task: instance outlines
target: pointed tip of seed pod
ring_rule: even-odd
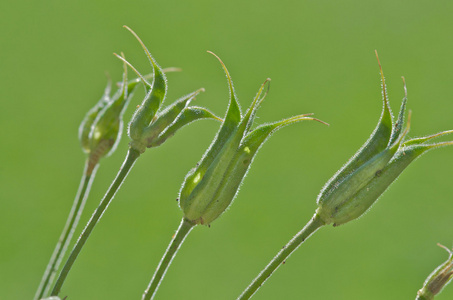
[[[251,106],[253,108],[251,109],[256,111],[256,110],[267,96],[269,92],[270,88],[270,83],[271,79],[269,78],[267,78],[263,83],[260,88]],[[266,85],[267,84],[268,84],[267,87],[266,91],[265,91],[263,96],[260,99],[260,96],[262,92]]]
[[[325,125],[330,126],[330,124],[326,122],[316,118],[308,117],[314,115],[314,113],[306,113],[308,114],[299,115],[292,118],[289,119],[291,119],[304,120],[311,120],[319,122]]]
[[[132,35],[136,38],[142,47],[146,54],[149,60],[153,66],[155,70],[158,69],[159,69],[156,62],[147,48],[143,42],[140,38],[131,28],[126,25],[123,25],[123,28],[125,28],[129,31],[130,31]]]
[[[207,54],[208,53],[212,55],[218,59],[223,66],[224,64],[223,62],[220,58],[220,57],[213,52],[209,50],[207,50]]]
[[[264,81],[263,86],[266,84],[268,84],[267,89],[263,97],[263,99],[266,97],[269,92],[270,88],[270,84],[271,80],[272,79],[268,78]]]
[[[231,81],[231,78],[227,68],[226,67],[226,66],[222,60],[221,61],[220,57],[213,52],[208,50],[207,53],[211,54],[212,55],[218,59],[222,66],[224,70],[229,81]]]
[[[170,67],[166,68],[162,69],[162,70],[164,73],[171,72],[182,72],[182,68],[174,67]]]
[[[453,133],[453,130],[449,130],[441,132],[440,132],[436,134],[429,136],[429,138],[434,138],[444,135],[448,134]]]
[[[231,82],[231,78],[229,72],[224,63],[220,58],[220,57],[213,52],[208,50],[207,53],[209,53],[218,59],[222,66],[224,70],[229,81],[230,82]]]
[[[224,71],[228,80],[230,92],[230,95],[232,99],[236,99],[236,98],[232,81],[231,77],[227,68],[226,67],[226,66],[220,58],[220,57],[215,54],[214,52],[207,50],[207,52],[211,54],[218,59],[221,64]]]
[[[403,86],[405,97],[406,99],[407,97],[407,90],[405,78],[404,76],[401,77],[403,81]]]
[[[122,52],[122,56],[118,55],[117,53],[113,53],[113,55],[114,55],[121,60],[131,68],[140,78],[144,84],[149,86],[150,87],[152,86],[138,70],[124,58],[124,54]]]
[[[379,65],[382,70],[380,60],[379,59],[377,50],[375,48],[375,54]]]
[[[452,253],[453,248],[451,251],[448,247],[447,247],[439,243],[437,243],[437,247],[438,246],[444,249],[451,255],[453,255],[453,251]]]
[[[386,89],[385,78],[383,72],[381,63],[379,59],[377,50],[375,50],[376,57],[379,67],[381,76],[382,86],[383,99],[386,104],[387,106],[388,104],[388,102]]]
[[[330,124],[326,122],[316,118],[310,118],[313,120],[319,122],[328,126],[330,126]]]

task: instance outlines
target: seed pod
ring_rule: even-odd
[[[445,286],[451,282],[453,278],[453,251],[444,246],[437,244],[446,250],[449,254],[449,258],[442,264],[435,269],[428,277],[425,281],[422,289],[419,290],[417,294],[417,300],[429,300],[433,299],[435,295],[439,294]]]
[[[150,83],[128,62],[122,57],[114,54],[132,68],[144,84],[146,94],[144,99],[135,112],[129,124],[128,134],[131,139],[130,147],[142,153],[148,148],[158,146],[175,133],[180,128],[196,120],[203,119],[209,119],[222,120],[204,108],[195,108],[187,107],[192,100],[205,89],[200,89],[190,94],[183,97],[170,106],[160,112],[161,106],[165,99],[167,88],[166,78],[165,74],[136,33],[132,31],[129,27],[123,26],[127,29],[134,35],[141,45],[153,68],[152,84]]]
[[[357,218],[366,212],[379,197],[410,163],[428,150],[453,143],[447,142],[427,145],[423,143],[433,138],[452,132],[448,131],[442,132],[435,135],[404,141],[409,129],[409,120],[405,131],[401,133],[407,98],[406,92],[397,121],[393,124],[392,117],[387,98],[383,74],[381,70],[384,106],[380,121],[372,135],[359,151],[323,188],[317,199],[318,206],[317,213],[326,224],[341,225]]]
[[[95,120],[99,113],[111,100],[110,96],[111,88],[111,81],[109,77],[109,79],[103,95],[93,108],[90,109],[83,120],[79,128],[79,138],[83,151],[88,154],[91,152],[91,143],[89,137],[92,126]]]
[[[89,156],[90,162],[88,172],[95,166],[102,157],[110,155],[116,148],[120,139],[123,125],[123,114],[128,103],[132,97],[135,86],[131,86],[127,84],[127,68],[125,63],[124,68],[123,79],[119,89],[112,97],[109,96],[111,88],[111,83],[109,82],[106,88],[103,96],[97,104],[88,112],[79,129],[79,137],[83,149]]]
[[[304,120],[317,120],[306,115],[301,115],[270,124],[259,126],[252,132],[251,128],[257,109],[266,96],[261,97],[264,89],[269,80],[265,81],[259,90],[250,107],[242,118],[241,113],[231,78],[223,62],[217,56],[227,76],[230,94],[229,106],[223,124],[213,142],[200,162],[186,177],[180,191],[179,204],[184,213],[185,219],[195,224],[201,224],[208,225],[222,214],[232,202],[259,148],[273,132],[286,125]]]

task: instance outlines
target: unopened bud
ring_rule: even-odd
[[[111,98],[110,95],[111,84],[109,83],[106,88],[103,96],[97,104],[88,112],[79,129],[79,137],[83,149],[89,156],[90,163],[87,171],[90,172],[102,157],[110,155],[115,149],[120,139],[123,125],[123,114],[128,103],[132,96],[134,87],[129,88],[127,81],[127,66],[124,64],[123,80],[117,92]]]

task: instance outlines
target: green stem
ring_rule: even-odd
[[[144,293],[142,299],[147,300],[153,299],[161,282],[167,271],[172,261],[180,247],[191,230],[195,225],[195,224],[185,219],[183,219],[176,233],[167,249],[158,266],[154,274],[150,283]]]
[[[127,156],[116,177],[102,200],[84,229],[74,247],[61,272],[50,295],[52,296],[56,296],[58,295],[65,280],[72,266],[80,252],[95,226],[105,211],[119,188],[136,161],[140,154],[137,150],[129,149]]]
[[[92,169],[89,158],[86,160],[84,172],[75,198],[64,228],[62,232],[42,278],[40,285],[35,295],[34,300],[38,300],[42,298],[48,293],[57,271],[66,252],[75,230],[77,226],[88,196],[98,165],[97,163]]]
[[[238,298],[238,300],[250,299],[253,295],[272,274],[289,256],[292,252],[296,250],[306,239],[318,229],[325,224],[317,214],[315,214],[312,219],[308,222],[302,230],[295,235],[271,261],[265,268],[244,291]]]

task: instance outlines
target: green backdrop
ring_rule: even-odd
[[[157,294],[157,299],[235,299],[271,258],[313,216],[317,194],[325,183],[367,139],[377,122],[381,107],[380,75],[374,52],[378,50],[386,77],[392,108],[398,110],[403,93],[401,76],[405,76],[409,94],[408,107],[413,110],[411,138],[453,128],[453,66],[452,53],[453,5],[451,1],[238,1],[75,1],[27,1],[0,3],[0,299],[31,299],[67,216],[83,169],[84,158],[77,137],[78,126],[87,111],[101,97],[106,81],[105,70],[116,80],[121,80],[122,64],[112,53],[121,51],[143,73],[152,71],[138,43],[122,26],[126,24],[137,32],[161,65],[181,67],[183,72],[168,75],[169,94],[167,103],[202,86],[207,90],[195,101],[220,115],[224,114],[229,99],[226,80],[218,62],[206,50],[215,51],[227,64],[243,107],[248,107],[260,84],[269,76],[272,80],[270,92],[258,114],[258,124],[312,111],[319,118],[330,123],[330,127],[314,122],[304,122],[279,131],[261,149],[232,207],[210,227],[197,227],[187,239]],[[436,243],[451,247],[453,239],[452,149],[446,148],[428,154],[410,166],[365,217],[343,226],[323,228],[295,252],[256,295],[255,299],[414,299],[425,278],[447,255]],[[86,245],[68,278],[61,295],[69,295],[69,299],[139,299],[182,216],[175,200],[184,176],[199,161],[220,125],[212,121],[200,121],[182,130],[161,147],[147,151],[134,168]],[[111,157],[102,161],[81,224],[86,222],[113,178],[125,155],[128,139],[124,134],[119,147]],[[125,116],[127,122],[142,96],[142,92],[136,94]],[[437,298],[452,299],[453,289],[451,285]]]

